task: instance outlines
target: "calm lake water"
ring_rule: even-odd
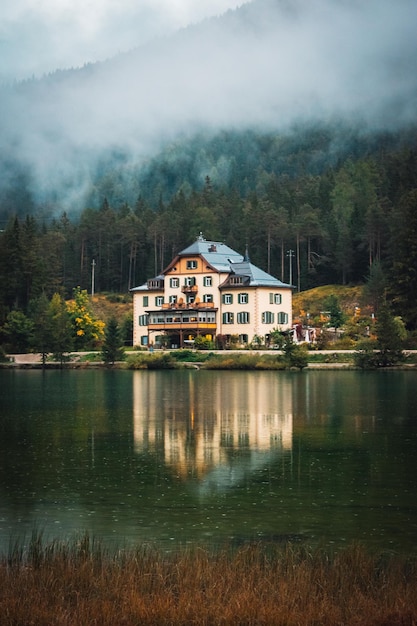
[[[28,541],[34,528],[41,530],[46,538],[72,538],[84,530],[116,547],[152,541],[166,549],[179,544],[206,543],[213,545],[263,538],[279,541],[305,539],[310,545],[341,546],[357,540],[376,550],[417,551],[417,372],[314,371],[299,373],[271,372],[149,371],[1,371],[0,376],[0,552],[6,552],[14,541]]]

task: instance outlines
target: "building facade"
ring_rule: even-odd
[[[282,282],[253,265],[246,254],[242,256],[223,243],[205,240],[201,234],[196,241],[177,255],[160,275],[150,279],[145,284],[132,289],[134,314],[133,345],[138,346],[166,345],[170,347],[184,347],[191,345],[198,335],[213,341],[220,336],[226,344],[233,339],[243,346],[259,339],[268,343],[270,332],[277,329],[284,331],[292,328],[292,286]]]

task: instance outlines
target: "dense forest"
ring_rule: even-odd
[[[285,282],[291,281],[298,291],[329,283],[352,284],[373,280],[391,302],[395,313],[402,316],[410,330],[417,326],[417,128],[402,134],[366,134],[344,128],[297,128],[287,135],[227,132],[172,144],[141,168],[125,164],[121,158],[108,164],[91,184],[89,205],[71,213],[59,210],[59,196],[54,204],[36,205],[22,179],[1,198],[0,208],[4,225],[0,237],[0,323],[4,323],[10,311],[16,309],[26,312],[32,300],[44,294],[49,298],[57,292],[68,299],[76,286],[91,291],[93,262],[95,291],[124,293],[162,270],[176,252],[187,246],[202,232],[206,238],[225,242],[242,253],[247,245],[252,262]]]

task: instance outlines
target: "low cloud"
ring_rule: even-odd
[[[32,76],[40,77],[57,69],[80,67],[87,63],[106,59],[172,33],[182,27],[210,16],[217,15],[243,4],[242,0],[139,0],[3,0],[0,25],[0,83],[17,79],[26,79]]]
[[[88,186],[95,163],[119,148],[129,153],[134,160],[145,158],[167,141],[202,128],[211,129],[253,127],[265,129],[284,129],[295,122],[316,120],[327,121],[341,117],[380,128],[393,128],[416,121],[417,104],[417,40],[415,33],[417,6],[414,0],[370,0],[366,2],[341,0],[291,1],[257,0],[218,19],[211,19],[101,64],[93,65],[76,72],[64,73],[5,92],[0,103],[1,121],[1,153],[11,149],[15,156],[31,164],[40,188],[45,192],[52,186],[66,187],[68,198],[74,189]]]

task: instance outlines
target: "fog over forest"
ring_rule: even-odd
[[[415,122],[417,106],[417,3],[413,0],[255,0],[217,18],[211,18],[102,63],[88,64],[81,69],[58,71],[44,78],[2,87],[0,94],[0,144],[1,190],[16,185],[17,163],[30,175],[27,183],[38,203],[59,199],[59,207],[79,211],[103,161],[121,153],[126,164],[140,164],[153,156],[169,142],[202,130],[245,129],[284,131],[299,122],[344,120],[370,128],[395,130]]]

